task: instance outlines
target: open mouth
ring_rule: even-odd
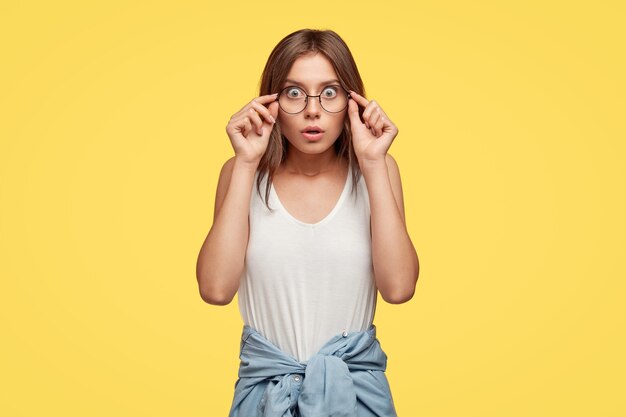
[[[323,134],[323,132],[318,130],[308,130],[301,133],[309,140],[318,140],[322,138]]]

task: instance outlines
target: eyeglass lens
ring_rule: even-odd
[[[321,104],[323,109],[329,112],[340,112],[347,106],[348,98],[347,92],[342,88],[338,86],[327,86],[320,92]],[[282,109],[289,113],[297,113],[303,110],[307,103],[307,96],[303,89],[294,86],[285,88],[281,93],[279,97],[279,103]],[[318,96],[311,99],[317,100]]]

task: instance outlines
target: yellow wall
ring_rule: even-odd
[[[196,255],[212,223],[214,195],[221,164],[234,153],[224,129],[230,117],[257,94],[259,77],[272,47],[288,33],[304,27],[336,30],[350,46],[365,83],[368,99],[375,98],[400,130],[390,150],[401,168],[409,230],[422,267],[415,297],[404,305],[389,305],[380,298],[375,321],[380,342],[389,357],[387,373],[399,415],[429,417],[621,416],[626,414],[624,310],[626,227],[624,7],[621,2],[471,1],[247,2],[4,2],[0,7],[0,303],[2,338],[0,345],[0,416],[226,416],[237,374],[241,321],[236,301],[225,307],[208,305],[200,299],[195,276]]]

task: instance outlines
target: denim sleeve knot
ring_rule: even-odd
[[[396,414],[389,386],[384,375],[388,358],[376,337],[376,328],[373,324],[367,331],[338,334],[328,340],[320,350],[306,361],[300,362],[274,345],[253,328],[244,324],[240,354],[240,363],[233,401],[228,417],[313,417],[328,416],[341,417],[374,416],[395,417]]]

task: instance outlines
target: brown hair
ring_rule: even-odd
[[[365,97],[365,89],[354,59],[347,45],[339,35],[331,30],[301,29],[286,36],[273,49],[267,61],[260,80],[259,95],[267,95],[278,92],[295,60],[301,56],[313,53],[321,53],[329,60],[338,76],[341,86],[347,90],[352,90]],[[258,165],[257,191],[260,197],[260,185],[264,176],[268,174],[268,179],[265,189],[265,205],[271,210],[268,204],[270,189],[270,183],[278,166],[284,161],[287,153],[288,142],[281,132],[276,122],[270,135],[268,146]],[[334,148],[339,158],[345,158],[348,162],[353,181],[352,193],[356,193],[355,185],[361,177],[361,171],[352,144],[349,117],[345,117],[344,128],[334,144]],[[359,114],[362,118],[363,109],[359,107]]]

